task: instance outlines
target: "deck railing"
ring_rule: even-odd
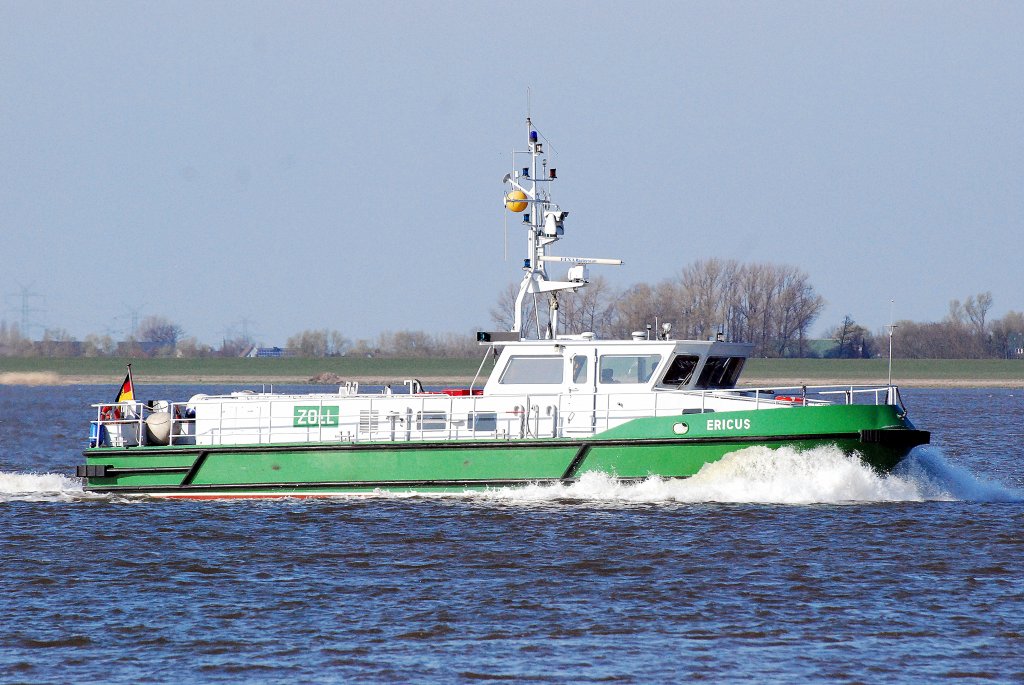
[[[665,390],[611,393],[563,393],[496,396],[449,396],[441,394],[345,394],[302,397],[270,395],[229,396],[205,399],[201,402],[96,404],[96,419],[91,422],[90,446],[130,447],[145,444],[202,445],[331,442],[498,440],[538,438],[584,437],[638,418],[724,411],[794,408],[835,404],[902,404],[896,386],[836,386],[832,385],[714,390]],[[169,414],[166,442],[161,442],[148,424],[157,413]],[[354,399],[361,400],[355,415],[343,415],[339,409]],[[308,420],[299,426],[294,410],[300,403]],[[247,410],[251,416],[224,416],[229,411]]]

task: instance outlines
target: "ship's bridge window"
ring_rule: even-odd
[[[510,358],[509,362],[499,379],[499,383],[504,385],[523,384],[559,384],[563,383],[564,367],[563,357],[557,356],[519,356]]]
[[[746,361],[745,357],[709,357],[702,370],[696,387],[701,389],[730,388],[734,387]]]
[[[651,355],[602,355],[599,362],[599,379],[602,384],[635,384],[648,382],[659,365],[662,357],[656,354]]]
[[[587,383],[587,377],[588,357],[584,355],[574,355],[572,358],[572,379],[573,383],[578,384]]]
[[[673,359],[668,368],[662,381],[662,385],[677,387],[688,385],[692,379],[695,370],[700,359],[699,355],[683,354],[678,354]]]

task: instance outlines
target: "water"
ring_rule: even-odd
[[[394,495],[352,500],[248,502],[168,502],[85,495],[72,473],[87,434],[88,402],[108,398],[114,387],[0,388],[0,682],[477,682],[968,682],[1024,681],[1024,468],[1021,464],[1024,392],[997,390],[905,391],[913,420],[933,432],[933,446],[919,449],[894,474],[882,477],[828,447],[805,453],[753,449],[710,466],[689,481],[622,485],[591,475],[575,485],[452,496]],[[182,390],[142,388],[146,397],[183,396]]]

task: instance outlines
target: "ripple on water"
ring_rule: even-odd
[[[0,475],[0,603],[8,630],[0,638],[0,670],[12,680],[45,683],[75,678],[103,682],[262,681],[455,682],[466,680],[529,682],[783,682],[825,680],[912,683],[958,678],[1012,682],[1024,679],[1019,663],[1023,599],[1018,580],[1024,573],[1024,510],[1019,492],[977,474],[995,473],[1011,484],[1021,471],[1013,442],[988,437],[971,450],[919,449],[895,473],[883,476],[827,448],[817,451],[750,451],[706,468],[697,479],[623,484],[593,473],[573,484],[444,496],[380,496],[369,500],[205,503],[92,498],[55,466],[17,465]],[[955,416],[971,409],[959,400]]]

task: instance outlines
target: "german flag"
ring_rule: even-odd
[[[134,387],[131,372],[131,365],[129,364],[126,376],[119,390],[114,403],[118,403],[128,401],[134,401]]]
[[[126,376],[120,387],[115,399],[115,403],[130,402],[134,402],[134,386],[131,374],[131,366],[129,363]],[[103,421],[119,421],[122,417],[122,412],[120,407],[116,406],[103,406],[100,411],[100,419]]]

